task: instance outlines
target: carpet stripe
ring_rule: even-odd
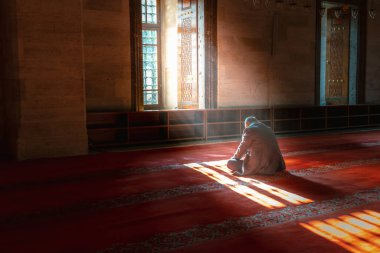
[[[373,189],[359,192],[345,197],[315,202],[299,206],[289,206],[280,210],[265,212],[259,212],[255,215],[233,219],[228,219],[220,223],[197,226],[183,231],[156,235],[144,241],[140,242],[123,245],[119,244],[97,252],[102,253],[125,252],[156,252],[160,252],[167,251],[202,243],[213,240],[237,235],[243,232],[249,231],[257,228],[270,227],[301,219],[312,218],[342,210],[356,207],[380,201],[380,186]]]
[[[164,200],[187,195],[197,193],[201,193],[212,192],[226,189],[227,187],[217,182],[211,182],[209,183],[186,186],[184,185],[168,189],[147,192],[130,196],[118,196],[104,200],[75,204],[70,206],[54,208],[42,211],[7,217],[2,217],[0,220],[0,224],[15,224],[28,221],[41,219],[63,217],[71,214],[75,214],[87,212],[93,212],[106,209],[124,207],[132,205],[136,205],[153,201]],[[310,168],[294,171],[289,171],[272,176],[259,176],[257,175],[252,178],[264,183],[272,182],[289,176],[289,174],[300,177],[322,174],[330,171],[350,168],[354,166],[368,165],[380,163],[380,159],[369,159],[367,160],[360,160]],[[236,176],[233,180],[236,185],[251,186],[250,184],[241,180]],[[225,166],[225,160],[221,161],[208,162],[207,164],[211,164],[219,166]],[[191,169],[185,165],[181,165],[181,167]],[[208,167],[213,168],[213,166]]]
[[[311,175],[326,173],[332,171],[344,169],[352,167],[370,165],[376,164],[380,162],[380,159],[376,158],[372,158],[374,159],[357,160],[346,162],[338,163],[330,165],[325,165],[314,167],[302,169],[292,170],[289,171],[292,175],[305,177],[306,176],[313,176]]]
[[[310,154],[328,152],[334,150],[343,150],[356,149],[363,148],[376,147],[380,146],[380,141],[375,141],[377,142],[371,142],[351,143],[347,143],[335,145],[333,145],[319,149],[312,149],[299,151],[295,151],[283,152],[283,156],[286,157],[290,157],[300,155]]]
[[[34,181],[20,182],[15,184],[5,185],[0,185],[0,192],[4,192],[14,190],[29,189],[35,187],[44,187],[48,186],[61,184],[80,183],[80,182],[98,179],[106,179],[121,178],[130,175],[145,174],[150,173],[167,171],[181,169],[190,169],[187,167],[183,166],[183,164],[171,164],[173,165],[157,166],[150,167],[128,168],[116,169],[97,172],[93,172],[75,176],[59,178],[41,181]],[[314,149],[299,151],[282,152],[284,157],[293,157],[303,155],[321,153],[326,152],[330,152],[334,150],[344,150],[353,148],[358,149],[357,145],[360,144],[360,149],[364,148],[375,147],[380,146],[380,142],[363,142],[361,143],[349,143],[342,145],[335,145],[328,148]]]

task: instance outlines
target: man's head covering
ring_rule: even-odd
[[[260,122],[257,118],[253,116],[250,116],[246,118],[245,119],[244,123],[245,127],[251,126],[251,125],[260,123]]]

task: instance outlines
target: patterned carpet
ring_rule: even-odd
[[[380,131],[363,132],[278,138],[288,170],[273,176],[236,177],[225,167],[225,162],[234,152],[239,142],[220,143],[161,149],[105,153],[79,157],[47,159],[20,162],[0,161],[0,252],[236,252],[380,252]]]

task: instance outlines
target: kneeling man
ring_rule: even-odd
[[[245,118],[245,128],[242,136],[242,140],[234,155],[227,163],[227,167],[234,171],[234,174],[243,175],[259,174],[262,175],[272,175],[279,171],[282,171],[286,169],[284,161],[275,136],[271,128],[267,126],[252,116]]]

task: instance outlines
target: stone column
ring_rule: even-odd
[[[10,146],[16,146],[11,155],[19,159],[27,159],[44,157],[67,156],[87,153],[87,137],[85,111],[85,100],[83,54],[83,33],[82,0],[16,0],[15,16],[16,20],[16,39],[11,46],[17,45],[17,54],[13,54],[17,68],[17,79],[13,82],[7,82],[8,90],[4,96],[14,93],[12,99],[15,106],[8,106],[7,111],[16,111],[10,117],[15,122],[6,127],[10,133],[16,130],[17,139],[12,137]]]

